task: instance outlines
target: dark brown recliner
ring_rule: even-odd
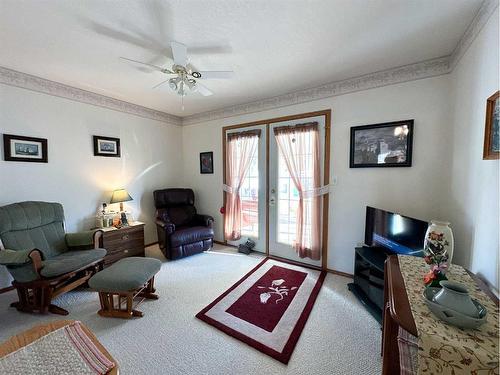
[[[197,214],[194,204],[194,193],[192,189],[175,188],[158,190],[153,192],[156,211],[156,221],[159,246],[167,259],[173,260],[199,253],[210,249],[213,245],[213,239],[214,235],[213,226],[214,219],[210,216]]]

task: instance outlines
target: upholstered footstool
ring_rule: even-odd
[[[136,257],[129,257],[118,261],[109,267],[95,274],[89,281],[89,286],[98,291],[101,307],[97,314],[107,317],[117,317],[121,318],[142,317],[143,313],[136,308],[146,299],[158,299],[158,295],[154,294],[154,277],[161,267],[161,261],[152,258]],[[137,303],[133,305],[134,299],[138,299]]]

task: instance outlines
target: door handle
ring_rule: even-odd
[[[276,200],[274,196],[271,196],[269,201],[269,205],[272,206],[274,206],[276,202]]]

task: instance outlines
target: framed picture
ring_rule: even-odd
[[[93,136],[94,150],[94,156],[117,157],[121,157],[120,144],[120,138],[115,138],[99,136]]]
[[[45,163],[48,163],[47,146],[47,139],[22,136],[7,134],[3,134],[4,146],[4,161],[40,162]]]
[[[203,174],[212,174],[214,173],[213,164],[213,152],[204,152],[200,153],[200,173]]]
[[[411,167],[412,158],[413,125],[415,120],[406,120],[402,121],[351,127],[350,142],[350,168],[376,167]]]
[[[500,131],[499,127],[500,113],[500,105],[499,101],[500,91],[498,91],[487,99],[486,111],[485,132],[484,138],[483,159],[486,160],[500,159]]]

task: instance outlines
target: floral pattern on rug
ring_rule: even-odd
[[[430,311],[425,302],[422,295],[425,288],[423,278],[429,267],[422,258],[398,255],[400,267],[418,334],[418,374],[470,374],[474,375],[487,374],[499,374],[499,310],[495,303],[480,289],[462,266],[454,265],[447,271],[447,278],[452,281],[464,284],[468,289],[472,298],[476,299],[488,309],[487,322],[477,329],[461,329],[442,322]]]
[[[267,289],[271,291],[260,293],[260,301],[262,304],[266,304],[270,297],[274,294],[280,296],[275,302],[276,304],[283,300],[285,296],[288,296],[288,291],[297,289],[296,286],[289,288],[282,284],[286,281],[283,279],[279,279],[277,280],[273,280],[270,287],[258,286],[256,288],[263,289]]]

